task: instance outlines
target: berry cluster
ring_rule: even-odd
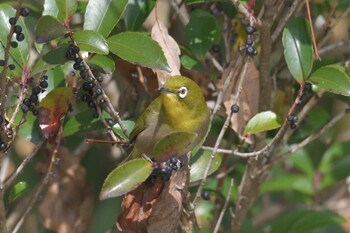
[[[47,76],[43,76],[43,78],[40,82],[39,85],[33,87],[31,95],[23,100],[21,107],[21,110],[25,113],[29,111],[31,111],[34,116],[37,116],[39,112],[36,107],[38,105],[39,101],[38,95],[43,92],[44,92],[47,87],[48,87],[48,83],[47,81],[48,77]]]
[[[179,170],[182,166],[181,162],[178,158],[174,157],[173,157],[166,161],[163,167],[162,168],[156,167],[153,170],[147,181],[151,184],[154,184],[158,176],[159,176],[161,180],[165,181],[169,181],[173,171],[175,171]]]
[[[296,122],[298,121],[298,117],[294,114],[289,115],[287,116],[287,120],[290,124],[290,128],[292,129],[295,129],[297,127]]]
[[[18,46],[18,42],[20,42],[24,40],[25,39],[25,35],[22,32],[22,28],[19,24],[18,26],[17,23],[18,18],[14,17],[11,17],[9,20],[10,25],[13,26],[13,31],[16,35],[16,40],[18,41],[11,41],[10,45],[11,45],[12,48],[17,48]],[[24,7],[20,9],[20,15],[24,17],[28,16],[30,12],[28,8]],[[14,70],[15,69],[15,65],[13,64],[9,64],[8,67],[10,70]],[[4,60],[0,60],[0,66],[5,66],[5,62]]]
[[[84,81],[82,85],[82,88],[84,92],[81,97],[82,101],[87,103],[88,107],[93,109],[94,107],[95,111],[93,115],[94,119],[99,117],[96,107],[94,103],[94,100],[98,101],[99,104],[102,105],[106,102],[103,98],[99,98],[103,93],[103,92],[102,88],[96,86],[95,80],[92,76],[88,75],[88,72],[83,62],[83,59],[79,56],[80,48],[74,44],[70,44],[68,47],[66,54],[66,58],[75,62],[73,65],[73,69],[78,71],[80,72],[80,76]],[[103,78],[102,77],[98,77],[95,79],[99,82],[103,82]]]
[[[248,37],[245,44],[245,50],[248,55],[257,55],[257,52],[255,47],[254,46],[254,40],[252,35],[256,32],[256,27],[251,25],[248,25],[246,28],[246,32],[248,35]]]

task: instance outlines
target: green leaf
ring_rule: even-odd
[[[190,172],[190,182],[195,182],[202,179],[207,166],[210,158],[211,156],[211,152],[213,151],[205,150],[201,150],[197,153],[200,153],[199,158],[191,165]],[[220,167],[222,160],[223,155],[221,154],[216,154],[214,158],[213,162],[208,174],[209,175],[213,173]]]
[[[344,219],[337,214],[328,210],[324,211],[302,210],[294,210],[286,213],[274,220],[270,227],[271,227],[270,233],[282,233],[280,232],[292,233],[296,232],[300,233],[307,232],[311,232],[311,230],[319,228],[319,227],[327,225],[340,224],[344,222]]]
[[[205,11],[200,10],[196,10],[191,13],[189,23],[186,25],[185,32],[186,37],[189,44],[189,47],[196,57],[200,59],[203,58],[213,44],[218,43],[220,39],[220,35],[221,31],[216,20],[214,16],[209,13]]]
[[[317,229],[324,226],[336,224],[340,224],[345,222],[345,219],[336,213],[326,210],[324,211],[311,211],[307,214],[300,218],[294,223],[290,229],[290,233],[300,233],[309,232],[312,230]]]
[[[64,21],[68,19],[75,14],[78,5],[77,0],[45,0],[44,5],[44,10],[42,15],[48,15],[52,16],[56,18],[61,22],[63,23]]]
[[[292,75],[299,83],[303,83],[306,79],[310,73],[312,68],[313,62],[313,49],[311,41],[311,36],[309,23],[304,19],[300,18],[296,18],[289,21],[284,29],[283,34],[282,40],[284,48],[284,54],[289,70]]]
[[[280,120],[279,118],[274,112],[270,111],[266,111],[257,114],[253,117],[250,119],[245,128],[244,133],[245,134],[250,134],[262,132],[270,130],[275,129],[281,126]]]
[[[24,124],[21,125],[19,130],[17,135],[35,144],[38,144],[40,141],[42,137],[38,123],[38,118],[31,113],[28,113],[26,116],[26,120]],[[17,115],[16,119],[20,120],[23,114],[23,113],[21,110]]]
[[[104,38],[98,33],[94,31],[88,30],[84,30],[75,33],[74,36],[75,39],[77,44],[83,52],[84,51],[107,55],[109,52],[108,46]]]
[[[42,58],[44,62],[50,65],[58,65],[65,64],[68,60],[66,57],[67,48],[67,44],[66,46],[58,47],[52,50],[45,54]],[[38,69],[37,67],[36,69]]]
[[[181,56],[181,63],[186,69],[191,70],[196,70],[201,71],[202,69],[201,65],[199,61],[193,58],[188,55],[185,54]]]
[[[260,191],[261,194],[273,192],[287,191],[294,190],[303,193],[307,195],[312,195],[314,192],[311,179],[301,175],[283,175],[274,178],[264,183]]]
[[[92,30],[97,32],[101,34],[105,39],[109,35],[122,16],[127,6],[128,0],[90,0],[88,3],[85,14],[83,29],[86,30]]]
[[[115,124],[113,127],[114,132],[119,135],[122,139],[127,140],[128,140],[128,137],[123,133],[122,129],[121,129],[119,124]],[[122,121],[123,124],[128,131],[129,132],[131,132],[134,127],[135,123],[134,121],[126,120],[127,121]]]
[[[14,201],[21,196],[27,191],[28,187],[27,183],[23,181],[19,181],[21,182],[16,183],[12,189],[11,190],[9,194],[9,201],[10,203]]]
[[[350,157],[345,157],[334,163],[334,164],[330,170],[329,172],[323,173],[322,184],[322,188],[327,188],[339,183],[339,182],[343,180],[350,175],[350,169],[349,171],[350,163]]]
[[[153,170],[152,163],[144,159],[133,159],[119,166],[111,172],[105,180],[100,194],[100,199],[103,200],[109,198],[120,196],[135,189],[139,185],[146,180]]]
[[[80,133],[84,131],[101,129],[104,127],[100,120],[101,119],[96,119],[92,117],[92,113],[90,109],[89,110],[81,112],[80,112],[74,116],[70,117],[65,123],[63,129],[63,137],[71,136],[72,135],[76,133]]]
[[[28,34],[27,29],[21,16],[17,21],[17,25],[20,25],[22,28],[22,32],[26,38],[22,41],[18,43],[18,48],[10,48],[10,57],[9,64],[14,64],[17,68],[13,71],[10,70],[8,71],[11,76],[20,77],[22,73],[23,68],[27,66],[29,54],[29,49]],[[7,37],[10,31],[9,18],[14,16],[16,14],[15,10],[10,6],[6,4],[0,4],[0,32],[1,30],[0,37],[0,58],[3,59],[3,46],[7,44]],[[12,41],[15,41],[15,33],[12,38]]]
[[[292,154],[288,157],[288,160],[293,162],[294,166],[301,170],[302,171],[306,174],[307,174],[309,178],[312,178],[314,174],[314,169],[312,161],[304,149],[301,149]]]
[[[113,59],[109,56],[104,55],[96,54],[90,60],[86,60],[87,64],[95,70],[99,70],[98,71],[106,74],[110,74],[114,72],[115,68],[115,63]]]
[[[42,16],[38,21],[36,25],[35,31],[36,33],[36,42],[39,43],[44,43],[52,40],[64,35],[67,30],[66,29],[56,18],[46,15],[48,16]]]
[[[171,133],[165,137],[158,141],[154,147],[154,159],[157,161],[165,161],[171,157],[175,155],[180,155],[186,153],[186,149],[196,136],[194,133],[182,132],[175,132]]]
[[[165,57],[161,48],[158,43],[151,39],[149,35],[145,33],[135,32],[124,32],[113,36],[107,39],[107,41],[110,51],[128,62],[151,68],[154,68],[162,70],[171,71],[168,65]]]
[[[313,72],[308,80],[308,82],[312,83],[314,85],[319,89],[319,88],[323,89],[327,91],[346,96],[350,96],[350,78],[346,72],[346,68],[342,66],[334,65],[330,65],[328,66],[324,66],[318,69],[314,72]]]
[[[45,62],[43,57],[42,57],[40,58],[39,59],[35,64],[31,72],[32,75],[35,75],[39,73],[50,69],[53,68],[59,64],[52,65],[54,64],[49,64]]]
[[[124,18],[126,27],[128,31],[134,31],[139,30],[139,29],[142,25],[152,10],[155,4],[155,0],[129,0],[129,2],[125,11],[125,16]]]

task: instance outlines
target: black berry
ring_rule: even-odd
[[[45,80],[49,79],[48,78],[47,74],[46,76],[45,74],[42,78]]]
[[[35,110],[35,106],[34,105],[30,105],[28,106],[30,111],[34,111]]]
[[[19,33],[21,34],[17,34],[16,37],[17,41],[23,41],[25,37],[23,33]]]
[[[29,98],[26,98],[23,100],[23,104],[29,106],[31,104],[31,100]]]
[[[246,40],[246,45],[249,46],[251,46],[253,43],[254,42],[253,39],[249,38]]]
[[[94,88],[95,84],[96,83],[91,82],[87,82],[87,88],[88,90],[92,90]]]
[[[29,15],[30,11],[28,8],[24,7],[22,9],[21,7],[20,14],[21,16],[26,17]]]
[[[29,110],[28,106],[24,104],[21,105],[21,110],[25,113]]]
[[[16,41],[12,41],[11,44],[12,49],[13,48],[17,48],[18,47],[18,43]]]
[[[105,104],[105,100],[104,99],[100,99],[99,102],[100,106],[101,105]]]
[[[79,70],[80,64],[75,63],[74,65],[73,63],[73,69],[75,70]]]
[[[246,33],[249,34],[254,34],[252,33],[256,32],[256,27],[250,25],[246,27]]]
[[[32,102],[36,103],[38,100],[38,96],[35,94],[31,94],[30,99]]]
[[[74,54],[75,53],[79,53],[80,49],[78,46],[74,46],[73,49]]]
[[[206,190],[203,190],[201,194],[201,196],[203,199],[204,200],[210,200],[210,192]]]
[[[40,113],[39,112],[37,109],[33,109],[32,112],[33,115],[36,116]]]
[[[16,34],[20,34],[22,31],[22,27],[19,25],[15,25],[14,30],[14,31]]]
[[[13,17],[12,16],[9,20],[10,25],[15,25],[17,23],[17,19]]]
[[[91,76],[87,76],[89,77],[86,77],[86,81],[89,82],[93,82],[93,78]]]
[[[297,125],[293,123],[290,125],[291,130],[292,129],[296,129]]]
[[[248,55],[255,55],[256,51],[254,47],[250,46],[248,46],[247,48],[246,46],[246,51]]]
[[[77,63],[78,64],[82,62],[84,60],[82,58],[78,57],[75,59],[76,64]]]
[[[97,81],[101,83],[102,81],[103,83],[103,77],[102,76],[98,76],[97,79]]]
[[[6,143],[2,142],[1,144],[0,142],[0,148],[3,152],[4,151],[8,148],[7,147]]]
[[[234,113],[238,113],[239,111],[239,106],[237,104],[233,104],[231,107],[231,112]]]
[[[41,81],[39,85],[40,85],[40,87],[44,89],[48,87],[48,82],[46,80],[42,80],[44,81]]]
[[[94,104],[91,100],[90,102],[89,100],[88,105],[89,108],[93,108],[94,106]]]
[[[99,119],[99,116],[97,112],[96,111],[93,115],[93,118],[97,119],[98,117]]]
[[[83,94],[81,98],[83,100],[81,101],[87,102],[91,100],[91,99],[90,95],[89,95],[85,93],[86,94]]]
[[[36,95],[40,93],[41,92],[41,88],[38,86],[34,86],[36,87],[33,87],[32,93],[36,94]]]
[[[5,66],[5,60],[0,60],[0,66]]]
[[[96,95],[101,95],[102,93],[102,89],[101,88],[97,88],[95,91]]]
[[[297,122],[298,118],[295,114],[292,114],[287,116],[287,121],[293,123]]]
[[[15,65],[13,64],[11,64],[7,67],[11,70],[14,70],[15,69]]]
[[[216,53],[219,53],[221,49],[221,46],[218,44],[214,44],[212,47],[212,51]]]

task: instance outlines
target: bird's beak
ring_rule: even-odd
[[[171,90],[165,87],[161,87],[157,89],[160,93],[168,94],[173,93]]]

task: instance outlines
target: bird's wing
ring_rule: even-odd
[[[152,112],[159,112],[161,107],[161,102],[159,98],[156,98],[143,112],[137,120],[133,129],[130,134],[129,138],[129,142],[131,143],[135,142],[136,139],[139,134],[147,127],[146,123],[147,121],[147,117],[151,117],[149,116],[152,115]]]

